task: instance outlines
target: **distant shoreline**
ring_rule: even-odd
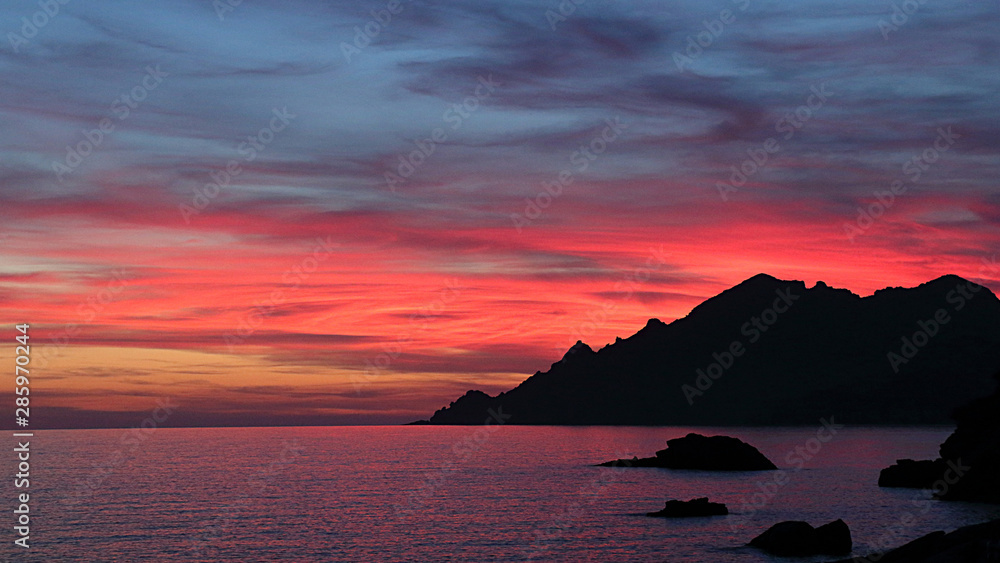
[[[416,427],[479,427],[484,425],[434,424],[424,424],[403,423],[399,424],[332,424],[328,425],[306,424],[271,425],[189,425],[163,426],[156,430],[186,429],[263,428],[374,428],[378,427],[393,428]],[[706,429],[784,429],[815,428],[815,424],[751,426],[729,425],[562,425],[506,424],[509,427],[554,428],[630,428],[653,429],[657,428]],[[902,430],[911,429],[929,429],[952,430],[957,426],[954,424],[919,424],[911,425],[889,424],[882,425],[874,424],[850,424],[851,429],[898,429]],[[82,427],[36,428],[31,432],[80,430],[129,430],[135,426],[104,426],[102,427]],[[15,428],[6,428],[5,431],[19,431]]]

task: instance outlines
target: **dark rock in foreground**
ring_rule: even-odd
[[[750,545],[779,556],[802,556],[811,555],[817,552],[815,548],[818,541],[815,528],[806,522],[800,521],[786,521],[774,525],[763,533],[751,540]]]
[[[851,552],[853,545],[851,534],[848,526],[843,520],[839,519],[816,529],[817,537],[819,544],[819,552],[837,554]]]
[[[956,473],[962,470],[963,462],[967,467],[964,475],[959,476],[946,490],[938,495],[941,499],[1000,504],[1000,387],[991,396],[973,402],[957,410],[954,417],[957,423],[956,431],[941,445],[940,456],[945,460],[953,460],[957,463],[949,464],[960,468],[952,470]],[[995,376],[1000,382],[1000,372]]]
[[[685,517],[699,517],[725,515],[729,514],[727,507],[721,503],[711,503],[706,496],[705,498],[699,498],[688,501],[671,500],[667,501],[664,508],[657,512],[649,512],[646,516],[655,517],[682,518]]]
[[[973,402],[957,410],[954,417],[957,423],[956,431],[941,445],[939,459],[928,461],[897,460],[897,464],[882,470],[878,485],[888,487],[933,488],[936,498],[973,502],[1000,503],[1000,388],[990,396]],[[995,377],[1000,379],[1000,372]]]
[[[916,461],[909,459],[899,459],[896,464],[881,470],[878,482],[879,487],[893,487],[927,489],[933,488],[935,481],[940,480],[948,468],[946,463],[941,459]]]
[[[799,521],[787,521],[776,524],[763,533],[752,540],[749,545],[756,547],[774,555],[783,556],[809,556],[821,554],[836,554],[849,553],[852,548],[852,541],[849,527],[840,519],[816,528],[805,522]]]
[[[718,436],[706,437],[692,432],[685,437],[667,440],[668,448],[656,452],[656,456],[651,458],[634,458],[630,460],[618,460],[602,463],[601,466],[612,466],[627,465],[633,467],[655,467],[675,469],[688,469],[726,471],[746,471],[773,470],[778,469],[771,461],[754,447],[738,439],[726,436]]]
[[[1000,560],[1000,520],[994,520],[986,523],[964,527],[947,534],[941,531],[934,532],[888,552],[842,560],[834,563],[979,563]]]

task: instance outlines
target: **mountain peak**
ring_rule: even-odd
[[[964,285],[970,287],[979,285],[960,276],[953,274],[946,274],[927,282],[921,284],[915,288],[895,287],[889,287],[875,291],[874,295],[898,294],[924,290],[946,292],[957,288]]]
[[[723,292],[724,293],[731,292],[742,293],[746,291],[759,292],[770,292],[777,288],[793,285],[805,288],[804,282],[795,280],[783,280],[767,274],[761,273],[750,278]]]
[[[941,276],[922,285],[926,285],[949,284],[954,285],[963,284],[972,284],[974,283],[960,276],[953,274],[947,274]]]
[[[564,355],[560,361],[563,363],[567,363],[572,359],[579,357],[585,357],[595,353],[590,346],[584,343],[579,339]]]
[[[754,276],[706,300],[692,309],[685,318],[698,318],[715,322],[727,315],[743,316],[752,310],[760,310],[761,306],[772,301],[776,296],[778,291],[794,291],[794,295],[799,295],[806,290],[805,282],[799,281],[781,280],[773,276],[761,273]],[[738,319],[728,319],[728,321],[734,322]]]

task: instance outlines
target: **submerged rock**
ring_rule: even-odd
[[[849,553],[852,548],[852,541],[849,528],[846,523],[839,519],[816,529],[805,521],[787,521],[776,524],[752,540],[749,544],[772,554],[780,556],[809,556],[821,554],[838,554]]]
[[[699,517],[723,515],[728,515],[728,510],[725,504],[709,502],[707,497],[693,499],[689,501],[671,500],[667,501],[664,508],[660,511],[647,513],[647,516],[654,517],[683,518],[684,517]]]
[[[743,471],[776,470],[776,466],[754,447],[736,438],[725,436],[717,436],[707,437],[699,434],[691,433],[684,437],[668,440],[667,449],[656,452],[656,456],[651,458],[634,458],[630,460],[618,460],[602,463],[601,466],[657,467],[675,469],[690,469],[724,471]]]

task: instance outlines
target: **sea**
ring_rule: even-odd
[[[817,526],[840,518],[851,527],[856,555],[865,555],[883,546],[895,546],[927,534],[1000,517],[1000,506],[932,500],[930,491],[878,488],[878,471],[899,458],[932,458],[951,428],[854,427],[826,419],[809,428],[689,428],[671,427],[417,426],[59,430],[36,431],[30,441],[30,486],[14,488],[14,455],[8,455],[6,544],[0,551],[2,561],[382,562],[407,561],[534,561],[805,562],[834,560],[841,557],[773,558],[745,544],[777,521],[803,520]],[[713,472],[594,466],[611,459],[651,456],[671,439],[691,433],[735,436],[757,447],[781,468],[780,472]],[[728,505],[730,516],[684,519],[650,518],[644,513],[659,510],[668,499],[690,500],[701,496]],[[14,545],[19,493],[29,492],[29,549]]]

